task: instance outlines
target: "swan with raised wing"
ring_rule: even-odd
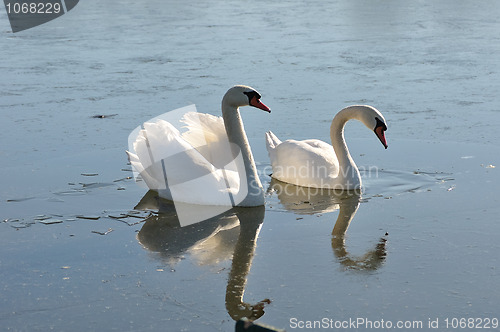
[[[131,164],[151,190],[157,191],[160,197],[177,202],[205,205],[230,206],[259,206],[264,204],[264,191],[258,176],[256,167],[239,111],[240,106],[252,106],[268,112],[272,111],[260,101],[261,95],[253,88],[241,84],[228,89],[222,100],[222,117],[194,112],[187,112],[181,120],[188,130],[181,134],[171,123],[161,119],[154,122],[145,122],[133,144],[134,153],[127,151]]]
[[[289,140],[282,142],[270,131],[266,133],[266,143],[273,170],[272,177],[283,182],[305,187],[347,190],[360,189],[362,184],[360,173],[348,150],[344,137],[344,127],[347,121],[353,119],[359,120],[375,133],[386,149],[387,145],[384,133],[387,129],[387,124],[382,114],[372,106],[362,105],[353,105],[345,108],[338,112],[332,122],[330,129],[331,145],[321,140],[311,139],[301,141]]]

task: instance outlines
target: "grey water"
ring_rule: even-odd
[[[40,26],[12,34],[5,11],[0,9],[0,331],[120,330],[125,331],[233,331],[235,320],[245,316],[285,330],[354,329],[343,322],[358,321],[357,330],[390,329],[400,323],[408,330],[496,328],[500,317],[499,201],[500,75],[499,3],[495,1],[286,1],[117,1],[85,0],[64,16]],[[271,114],[243,107],[242,116],[266,193],[266,208],[235,209],[195,225],[180,227],[170,204],[157,200],[135,183],[125,152],[129,133],[141,123],[162,113],[194,103],[199,111],[220,115],[220,100],[228,87],[242,83],[258,89]],[[337,111],[351,104],[369,104],[382,111],[388,123],[388,150],[384,150],[374,134],[357,122],[346,125],[346,141],[362,173],[365,187],[361,194],[302,192],[292,195],[285,185],[270,180],[270,165],[264,143],[264,131],[271,130],[281,139],[329,138],[329,124]]]

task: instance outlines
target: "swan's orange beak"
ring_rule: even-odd
[[[270,113],[271,111],[271,109],[260,101],[255,95],[250,101],[250,105],[252,106],[260,109]]]
[[[384,127],[382,126],[377,126],[374,131],[381,142],[384,146],[386,150],[388,146],[389,145],[387,145],[384,131]]]

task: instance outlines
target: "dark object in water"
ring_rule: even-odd
[[[83,219],[93,220],[97,220],[100,219],[100,216],[94,215],[77,215],[76,218]]]
[[[36,197],[25,197],[25,198],[9,199],[7,199],[7,202],[20,202],[33,199]]]
[[[236,322],[235,331],[236,332],[285,332],[285,330],[281,329],[279,329],[265,325],[256,324],[251,321],[247,319],[244,318]]]
[[[113,114],[107,115],[99,114],[101,115],[95,115],[90,117],[92,118],[96,118],[101,119],[114,117],[115,116],[119,114]]]

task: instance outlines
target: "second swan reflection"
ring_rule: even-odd
[[[366,271],[370,271],[378,269],[382,264],[386,256],[386,237],[381,237],[374,249],[367,251],[363,256],[354,256],[349,253],[346,247],[345,240],[345,236],[348,228],[356,213],[361,202],[361,194],[360,190],[343,190],[345,191],[316,188],[310,188],[298,186],[280,181],[273,178],[267,191],[267,195],[271,195],[275,193],[284,209],[299,214],[315,214],[331,212],[338,210],[338,216],[332,231],[331,243],[333,252],[340,264],[347,270]]]
[[[157,192],[149,191],[134,209],[158,211],[158,214],[154,214],[147,218],[137,236],[139,243],[146,249],[159,254],[161,259],[168,265],[173,265],[189,253],[201,265],[211,265],[233,258],[227,284],[225,300],[226,309],[231,318],[237,321],[243,318],[254,320],[264,315],[264,306],[272,302],[266,298],[254,304],[246,303],[243,299],[248,276],[254,256],[258,236],[265,217],[265,207],[235,207],[224,213],[198,223],[182,227],[176,214],[174,203],[170,201],[159,198]],[[332,231],[331,245],[335,257],[345,270],[364,271],[373,271],[381,266],[386,256],[386,238],[381,238],[373,249],[360,256],[353,256],[348,252],[345,242],[345,234],[359,207],[361,200],[360,192],[356,190],[348,191],[339,191],[324,189],[300,187],[272,179],[266,195],[275,195],[286,210],[299,214],[315,214],[331,212],[338,210],[338,216]],[[209,206],[192,205],[192,209],[209,209],[214,208]]]
[[[260,318],[264,313],[264,306],[270,303],[270,299],[264,299],[254,304],[244,302],[243,297],[255,250],[257,238],[263,222],[265,213],[265,206],[251,207],[235,207],[224,213],[198,223],[181,227],[172,202],[159,198],[157,192],[149,191],[134,209],[141,210],[151,210],[158,211],[158,215],[153,215],[146,220],[137,236],[138,240],[143,247],[153,252],[159,253],[162,259],[170,265],[178,261],[186,254],[192,254],[200,265],[208,265],[232,258],[232,264],[227,283],[225,300],[227,313],[236,321],[245,318],[252,320]],[[191,208],[204,210],[214,208],[210,206],[192,205]]]

